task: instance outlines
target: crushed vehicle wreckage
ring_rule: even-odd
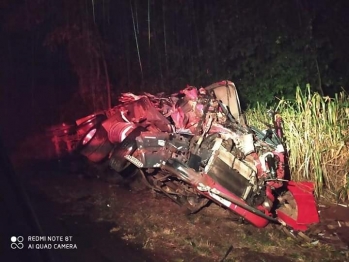
[[[81,138],[74,149],[95,163],[107,162],[112,169],[126,176],[130,167],[137,169],[139,174],[150,188],[165,195],[183,207],[190,213],[195,213],[211,201],[225,207],[257,227],[265,227],[269,222],[281,224],[293,230],[306,231],[310,225],[320,222],[313,191],[313,184],[309,182],[296,182],[288,180],[286,176],[287,161],[282,131],[282,120],[280,115],[272,112],[274,127],[262,131],[248,124],[241,111],[238,94],[234,82],[222,81],[204,88],[188,87],[178,93],[167,96],[161,94],[156,96],[148,93],[139,96],[129,93],[122,94],[119,100],[120,104],[113,108],[110,114],[96,114],[77,120],[77,132]]]

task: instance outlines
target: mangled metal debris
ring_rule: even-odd
[[[75,149],[91,161],[97,163],[108,163],[111,168],[120,173],[133,168],[138,169],[139,173],[150,188],[167,196],[178,204],[183,206],[191,213],[197,212],[211,200],[237,214],[257,227],[264,227],[270,222],[282,224],[295,230],[305,231],[311,224],[319,222],[317,207],[313,195],[313,184],[309,182],[297,182],[285,180],[285,152],[282,134],[282,119],[280,115],[272,112],[274,128],[263,131],[248,125],[241,111],[237,89],[231,81],[223,81],[204,88],[188,87],[175,94],[167,96],[150,94],[136,95],[130,93],[122,94],[119,104],[110,111],[92,115],[77,121],[77,133],[80,137]]]

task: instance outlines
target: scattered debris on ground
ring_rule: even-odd
[[[79,249],[65,258],[69,261],[120,261],[226,261],[348,261],[349,208],[331,204],[320,205],[321,223],[310,230],[307,235],[312,241],[299,241],[279,230],[275,224],[262,229],[246,224],[230,212],[216,205],[212,204],[193,215],[185,215],[178,206],[167,198],[148,189],[138,180],[125,182],[115,174],[106,179],[95,170],[89,173],[69,172],[69,168],[62,168],[66,163],[50,164],[21,169],[20,174],[24,181],[39,218],[44,220],[44,229],[51,234],[60,229],[48,220],[48,216],[78,240]],[[93,249],[94,255],[88,255]]]

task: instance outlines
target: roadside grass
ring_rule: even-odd
[[[123,189],[116,186],[107,186],[103,183],[94,183],[76,178],[73,183],[64,179],[54,180],[50,177],[46,177],[41,183],[42,194],[59,205],[63,204],[68,208],[61,215],[63,220],[68,216],[87,215],[90,221],[94,222],[109,231],[111,238],[120,238],[124,241],[152,253],[161,254],[172,261],[184,261],[201,262],[220,261],[224,258],[224,262],[235,261],[342,261],[349,260],[341,252],[329,246],[321,244],[314,245],[308,244],[301,244],[288,237],[278,229],[271,225],[261,229],[256,228],[248,224],[241,224],[233,221],[233,215],[217,205],[213,204],[194,215],[188,216],[180,212],[180,208],[166,197],[156,196],[156,202],[152,193],[148,191],[132,191]],[[76,182],[82,183],[81,190],[76,190]],[[67,200],[62,203],[62,195],[66,195]]]
[[[178,222],[182,224],[172,227],[164,226],[166,227],[158,226],[163,224],[160,218],[154,216],[151,220],[144,221],[141,226],[137,224],[140,220],[136,217],[143,215],[140,213],[133,213],[133,215],[124,217],[127,221],[115,229],[115,233],[121,236],[122,239],[130,243],[141,244],[143,249],[157,252],[165,250],[173,250],[173,253],[176,258],[169,261],[220,261],[226,255],[224,262],[235,261],[246,261],[246,255],[250,254],[259,261],[277,261],[275,260],[269,260],[267,256],[284,257],[288,259],[283,261],[340,261],[344,257],[337,251],[329,246],[321,244],[314,245],[308,244],[301,244],[286,236],[281,231],[271,228],[256,229],[248,225],[237,225],[233,226],[223,219],[217,221],[220,225],[219,231],[217,231],[216,224],[212,226],[211,234],[219,233],[218,240],[217,235],[212,238],[207,232],[203,233],[194,233],[200,231],[201,223],[193,224],[191,222],[185,223],[185,218],[178,216]],[[221,233],[229,231],[229,236]],[[188,254],[192,254],[189,260],[188,259]]]
[[[305,90],[301,90],[298,86],[294,100],[286,100],[280,99],[278,103],[275,107],[276,111],[280,113],[283,119],[284,131],[289,157],[289,165],[292,179],[297,181],[310,180],[314,182],[317,196],[323,195],[326,199],[332,199],[349,200],[349,174],[348,170],[349,152],[348,148],[349,144],[349,96],[344,92],[336,94],[334,98],[320,96],[318,93],[311,93],[309,85]],[[265,105],[260,104],[253,108],[249,109],[246,113],[249,124],[263,129],[267,129],[263,122],[272,123],[267,114],[267,109]]]
[[[218,224],[220,228],[219,232],[220,236],[216,236],[212,237],[206,233],[200,233],[200,228],[203,224],[205,215],[196,215],[190,220],[182,214],[177,215],[179,224],[174,225],[168,224],[162,228],[162,220],[165,216],[154,216],[142,221],[142,213],[135,212],[127,222],[133,227],[124,227],[123,239],[131,242],[138,243],[142,240],[142,245],[144,249],[152,250],[171,249],[184,256],[189,253],[201,258],[207,258],[208,261],[220,261],[225,255],[230,248],[233,248],[224,261],[238,261],[246,253],[245,249],[256,254],[277,254],[292,257],[290,250],[294,249],[313,252],[319,252],[318,247],[313,246],[303,247],[293,240],[285,236],[281,231],[271,228],[257,229],[249,225],[240,225],[221,217],[216,218],[212,225],[212,231]],[[295,261],[305,261],[306,257],[302,252],[299,251]],[[172,261],[188,261],[178,255],[178,259]],[[211,234],[216,234],[213,230]],[[227,232],[227,234],[222,234],[222,232]],[[264,261],[262,256],[260,261]],[[218,211],[214,210],[215,214]]]
[[[143,249],[153,251],[172,250],[175,258],[170,261],[219,261],[226,256],[225,261],[247,261],[249,253],[262,261],[270,261],[269,256],[286,257],[290,261],[319,261],[327,259],[335,261],[344,257],[329,246],[322,244],[302,244],[289,237],[275,226],[259,229],[247,224],[240,224],[232,220],[232,214],[214,204],[204,209],[197,214],[188,216],[177,212],[174,219],[173,216],[177,205],[157,195],[157,201],[150,201],[154,196],[148,191],[132,194],[132,203],[138,202],[147,203],[147,208],[138,209],[132,204],[122,204],[123,208],[115,206],[118,216],[121,220],[116,221],[118,226],[114,232],[127,242],[141,245]],[[191,254],[191,258],[188,260],[187,254]],[[155,211],[148,214],[147,210]]]

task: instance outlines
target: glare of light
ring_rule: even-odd
[[[83,145],[87,144],[93,137],[95,134],[97,130],[98,129],[94,129],[90,130],[84,138],[82,142]]]

